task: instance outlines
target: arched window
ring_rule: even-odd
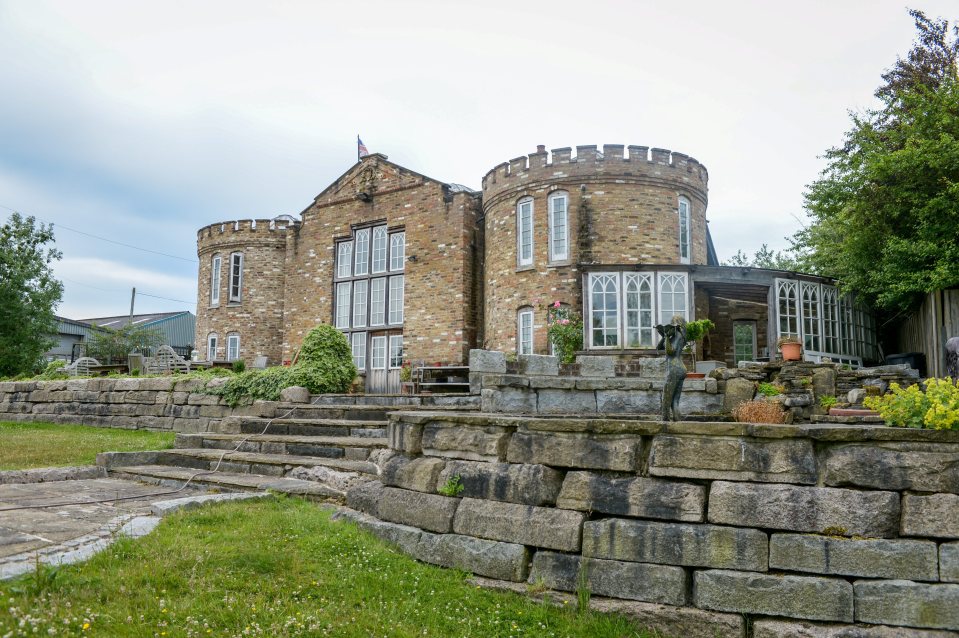
[[[684,197],[680,197],[678,205],[679,229],[679,249],[680,263],[686,264],[690,263],[691,245],[691,222],[690,205],[689,200]]]
[[[405,232],[398,232],[390,235],[390,271],[399,271],[404,269],[405,259]]]
[[[569,260],[568,204],[568,194],[562,191],[558,191],[551,194],[548,199],[549,221],[549,246],[550,262]]]
[[[211,265],[210,294],[210,305],[215,306],[219,305],[220,295],[222,260],[221,255],[217,254],[212,256]]]
[[[231,254],[229,279],[229,302],[240,302],[242,299],[243,260],[243,253],[239,252],[235,252]]]
[[[839,323],[839,311],[837,293],[836,288],[829,286],[823,286],[822,291],[824,338],[824,348],[826,352],[833,354],[840,354],[839,336],[840,334]]]
[[[778,322],[779,337],[788,336],[799,337],[799,332],[798,285],[796,281],[777,280]]]
[[[664,325],[669,324],[674,316],[680,316],[688,320],[687,282],[685,273],[661,273],[659,277],[660,317],[660,323]]]
[[[619,347],[618,304],[618,277],[614,274],[601,274],[590,277],[590,319],[591,345],[595,347]]]
[[[534,316],[533,309],[527,306],[519,309],[517,316],[517,353],[521,355],[526,355],[533,354],[533,336]]]
[[[804,347],[807,351],[819,352],[821,348],[821,337],[819,303],[819,285],[804,282],[802,285],[802,311],[803,325]]]
[[[516,214],[517,224],[517,266],[528,266],[533,264],[533,198],[523,198],[517,204]]]
[[[644,274],[626,273],[624,277],[625,281],[625,335],[626,339],[625,348],[649,348],[654,346],[653,339],[653,309],[652,274]]]
[[[378,226],[373,228],[373,241],[372,274],[382,273],[387,270],[387,256],[388,252],[387,241],[387,226]]]
[[[212,361],[217,358],[218,336],[216,332],[208,334],[207,347],[207,361]]]

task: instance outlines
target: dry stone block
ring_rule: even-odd
[[[472,349],[469,353],[469,365],[471,373],[480,373],[484,372],[493,373],[506,373],[507,369],[505,353],[496,351],[492,351],[477,349]]]
[[[612,435],[568,433],[546,433],[530,432],[521,430],[513,435],[509,443],[507,460],[512,463],[528,463],[564,467],[611,470],[633,472],[637,468],[641,449],[641,437],[634,435]]]
[[[602,613],[610,613],[626,616],[638,626],[658,636],[675,636],[685,638],[743,638],[745,634],[745,620],[742,615],[711,612],[690,607],[680,607],[635,601],[620,600],[609,598],[591,598],[589,608]]]
[[[936,494],[924,496],[905,494],[903,498],[901,531],[903,535],[945,538],[959,538],[959,495],[953,494]]]
[[[806,439],[756,439],[744,437],[660,435],[653,438],[648,469],[651,475],[683,477],[688,478],[815,484],[817,480],[815,456],[812,440]]]
[[[894,492],[867,492],[843,489],[769,484],[734,483],[716,480],[711,486],[708,508],[708,520],[713,523],[804,532],[826,532],[837,535],[875,537],[891,537],[897,535],[899,516],[899,495]]]
[[[537,412],[544,414],[572,414],[595,413],[597,409],[596,395],[593,391],[560,389],[538,389]]]
[[[460,499],[438,495],[387,487],[383,491],[379,501],[378,516],[382,519],[440,533],[449,533],[453,526],[453,519]]]
[[[347,492],[347,506],[353,509],[375,517],[379,515],[379,504],[384,488],[382,484],[378,481],[367,481],[351,488]]]
[[[388,460],[383,466],[380,478],[384,485],[422,492],[431,493],[436,493],[439,476],[446,462],[441,459],[432,457],[425,457],[411,458],[406,456],[398,455]]]
[[[583,555],[598,558],[652,563],[749,571],[767,571],[768,542],[766,534],[759,530],[707,525],[653,522],[618,519],[585,522],[583,530]]]
[[[939,549],[939,563],[940,581],[947,582],[959,583],[959,542],[943,543]]]
[[[576,362],[579,366],[579,375],[586,377],[615,377],[615,371],[616,359],[611,356],[591,355],[585,356],[581,355],[576,357]]]
[[[687,575],[682,568],[677,567],[584,558],[574,555],[540,551],[534,555],[530,578],[531,583],[544,585],[549,588],[564,591],[577,591],[581,583],[585,584],[592,594],[680,606],[686,604]]]
[[[391,449],[408,454],[415,455],[422,453],[422,439],[424,427],[421,423],[411,423],[395,419],[391,419],[387,428],[387,434],[388,444]]]
[[[310,402],[310,393],[307,388],[300,386],[293,386],[282,389],[280,395],[280,401],[288,403],[293,403],[304,404]]]
[[[858,540],[814,535],[784,534],[773,534],[770,540],[769,557],[769,568],[832,575],[934,581],[938,579],[936,543],[930,541],[901,539],[897,540],[875,539]]]
[[[438,484],[443,485],[454,476],[459,476],[464,489],[460,496],[466,497],[509,502],[536,506],[551,505],[555,503],[563,483],[563,472],[541,465],[474,462],[457,460],[448,462],[438,478]]]
[[[877,489],[959,493],[959,444],[906,442],[871,442],[867,444],[840,445],[829,448],[825,455],[825,481],[826,485],[863,487]]]
[[[519,355],[518,360],[521,374],[532,375],[548,375],[555,376],[559,374],[559,361],[558,357],[547,355]]]
[[[466,498],[461,502],[453,522],[453,532],[472,536],[564,551],[579,551],[581,543],[581,527],[586,515],[578,512]]]
[[[959,631],[959,585],[951,584],[922,584],[904,580],[890,580],[886,581],[859,581],[855,582],[856,620],[860,622]]]
[[[696,607],[720,611],[789,617],[814,620],[853,622],[853,587],[849,582],[839,579],[784,575],[764,575],[753,573],[719,570],[708,570],[695,572],[693,596]]]
[[[596,390],[596,396],[597,408],[598,412],[608,414],[646,414],[655,415],[661,411],[661,392],[652,390],[644,390],[634,391],[610,389],[612,390]]]
[[[869,625],[828,624],[797,621],[787,621],[768,619],[757,619],[753,625],[753,638],[955,638],[955,633],[933,630],[911,629],[907,628]]]
[[[700,485],[642,477],[620,478],[589,472],[569,472],[566,477],[556,505],[561,508],[637,517],[698,522],[703,520],[705,507],[705,487]]]
[[[511,429],[493,425],[476,426],[457,423],[448,423],[438,422],[425,425],[422,438],[422,454],[469,460],[497,462],[505,460],[507,444],[510,437]]]
[[[726,381],[726,386],[722,408],[723,412],[731,414],[740,404],[752,400],[756,389],[754,382],[741,378],[731,378]]]
[[[491,578],[520,582],[526,580],[529,563],[529,550],[524,546],[519,544],[486,540],[458,534],[445,534],[436,536],[436,548],[429,562],[447,567],[453,567]]]
[[[483,388],[481,395],[481,411],[486,412],[502,412],[526,414],[535,413],[537,408],[537,397],[535,392],[528,389],[512,388]]]

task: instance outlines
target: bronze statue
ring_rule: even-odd
[[[661,337],[657,349],[666,351],[666,376],[662,396],[662,420],[667,421],[680,421],[679,405],[683,386],[686,377],[687,371],[682,359],[683,350],[687,342],[686,335],[686,321],[680,316],[674,316],[670,324],[655,326]]]

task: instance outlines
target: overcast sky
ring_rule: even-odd
[[[355,162],[357,132],[369,148],[417,172],[476,188],[490,167],[546,144],[547,148],[610,143],[657,146],[690,154],[709,168],[709,224],[721,260],[767,243],[781,249],[804,218],[802,191],[822,168],[821,153],[840,142],[849,125],[848,111],[871,107],[881,72],[909,50],[915,30],[903,4],[888,0],[777,2],[518,1],[212,2],[0,1],[0,221],[14,210],[54,223],[63,259],[55,268],[66,288],[58,313],[75,319],[128,313],[131,288],[173,301],[137,295],[136,312],[196,310],[196,229],[217,221],[300,213],[320,191]],[[918,7],[932,17],[959,18],[955,0],[928,0]],[[177,259],[98,240],[75,230],[181,258]]]

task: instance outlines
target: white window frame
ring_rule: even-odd
[[[220,302],[221,271],[222,267],[222,258],[220,254],[217,254],[212,257],[211,262],[210,300],[210,306],[218,306]]]
[[[226,361],[235,361],[240,359],[240,335],[236,333],[227,335],[227,344]]]
[[[798,282],[794,280],[775,279],[775,299],[776,319],[777,339],[786,336],[799,338],[801,334],[801,315],[800,310],[801,302]]]
[[[397,369],[402,367],[404,351],[403,346],[403,335],[391,335],[389,338],[389,349],[388,353],[389,361],[389,369]],[[396,345],[398,342],[398,350]]]
[[[588,330],[586,342],[590,349],[619,349],[622,342],[621,335],[622,312],[621,287],[621,273],[615,272],[604,272],[602,273],[590,273],[587,279],[589,307],[588,320]],[[608,325],[599,326],[595,325],[596,315],[600,312],[603,316],[603,323],[606,324],[606,317],[611,311],[605,307],[598,311],[594,305],[594,285],[602,281],[603,289],[600,293],[606,298],[610,294],[606,288],[607,284],[611,282],[613,286],[612,298],[615,302],[615,324],[611,330]],[[601,331],[603,343],[598,345],[594,343],[595,331]],[[615,335],[615,344],[606,344],[606,337],[611,333]]]
[[[405,270],[405,232],[400,232],[392,233],[389,240],[390,246],[390,271],[398,272]]]
[[[218,343],[218,334],[214,332],[208,335],[207,342],[207,361],[212,361],[216,359],[216,354]]]
[[[371,347],[370,366],[371,370],[385,370],[387,366],[387,336],[375,336],[371,338]]]
[[[229,302],[238,303],[242,301],[243,271],[243,266],[244,256],[242,252],[232,252],[230,260],[230,269],[228,298]]]
[[[803,349],[808,355],[821,356],[825,350],[823,340],[824,335],[823,324],[823,296],[819,284],[808,282],[801,282],[800,289],[800,302],[802,319],[801,324]]]
[[[370,280],[370,326],[382,326],[386,324],[386,307],[387,285],[387,277],[378,277]]]
[[[517,202],[516,209],[517,251],[517,266],[523,267],[532,265],[535,245],[534,240],[534,203],[532,197],[524,197]],[[528,236],[528,242],[529,254],[524,257],[524,250],[525,240]],[[523,210],[528,205],[528,211]],[[528,219],[528,227],[526,223]]]
[[[353,247],[353,243],[350,239],[349,241],[342,241],[337,243],[336,256],[337,263],[336,268],[336,278],[340,279],[352,277]]]
[[[361,328],[367,327],[368,298],[369,298],[369,279],[362,279],[353,282],[353,293],[351,303],[352,327]]]
[[[566,191],[556,191],[549,195],[547,208],[549,212],[548,226],[549,230],[549,244],[550,262],[568,261],[569,257],[569,218],[568,211],[569,197]],[[557,202],[562,202],[562,210],[558,213],[556,209]]]
[[[342,282],[336,284],[335,303],[335,327],[338,329],[346,329],[350,328],[351,308],[350,295],[352,287],[351,282]]]
[[[386,226],[378,226],[373,228],[372,235],[372,263],[371,274],[378,274],[387,272],[389,255],[388,248],[389,244],[389,240]]]
[[[533,354],[534,335],[534,313],[532,309],[523,309],[518,312],[517,317],[517,354],[522,355],[529,355]]]
[[[353,332],[350,341],[354,363],[359,371],[366,371],[366,356],[367,332]]]
[[[678,214],[679,230],[679,253],[680,263],[685,264],[690,264],[692,245],[691,211],[690,202],[686,197],[680,196],[678,199],[678,206],[677,210]]]
[[[404,319],[404,299],[405,275],[394,275],[389,278],[388,325],[399,325],[403,323]],[[399,286],[394,285],[394,281],[399,281]]]
[[[365,228],[354,231],[354,247],[353,264],[354,262],[353,276],[363,276],[369,274],[370,248],[370,228]]]
[[[623,297],[622,312],[624,319],[624,348],[655,348],[654,322],[655,314],[655,291],[652,273],[623,273]],[[630,336],[634,333],[638,335],[637,345],[631,345]],[[630,307],[631,294],[636,295],[636,309]],[[648,305],[644,307],[644,295],[648,295]],[[634,285],[636,290],[632,293],[629,288]],[[635,325],[632,319],[635,314]],[[645,285],[647,290],[642,290]]]
[[[659,323],[663,325],[669,324],[674,316],[679,315],[689,322],[690,317],[690,290],[688,276],[686,272],[659,272],[657,279],[658,292],[657,297],[659,315],[660,319]],[[675,302],[677,298],[682,299],[683,307],[681,312],[676,309]],[[676,293],[676,284],[682,284],[682,293]],[[665,294],[671,295],[671,303],[665,304]]]

